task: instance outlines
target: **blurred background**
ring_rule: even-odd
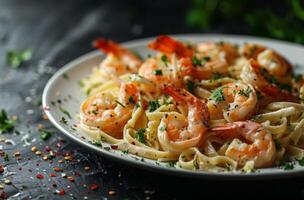
[[[212,190],[220,188],[221,192],[217,192],[216,196],[231,197],[236,198],[236,194],[251,192],[250,196],[260,198],[262,193],[264,197],[280,197],[285,196],[291,199],[304,199],[304,180],[300,178],[281,181],[237,182],[232,183],[186,179],[177,177],[161,176],[117,163],[89,152],[85,152],[82,148],[68,140],[63,142],[59,133],[43,116],[41,105],[41,95],[46,82],[61,66],[83,54],[92,50],[91,42],[97,37],[103,37],[120,42],[163,34],[196,33],[217,33],[240,34],[259,36],[295,42],[300,44],[304,44],[304,0],[299,0],[151,0],[0,0],[0,109],[5,109],[9,116],[16,115],[19,120],[15,127],[19,133],[4,134],[0,135],[15,142],[14,146],[0,141],[0,165],[4,165],[5,169],[4,173],[0,175],[0,186],[5,178],[11,181],[0,189],[0,199],[8,198],[13,199],[37,199],[41,198],[56,199],[63,199],[57,194],[57,190],[64,188],[67,194],[64,198],[99,199],[189,199],[189,193],[202,197],[214,197]],[[60,154],[71,151],[77,160],[73,163],[69,162],[57,163],[57,158],[50,162],[46,162],[31,152],[32,145],[41,150],[47,146],[53,148]],[[54,183],[50,182],[47,178],[38,180],[35,176],[38,172],[47,176],[53,172],[52,167],[60,166],[69,175],[80,171],[80,176],[75,176],[75,183],[71,183],[65,178],[54,179]],[[53,133],[49,140],[41,139],[37,130],[39,126]],[[91,191],[87,186],[97,184],[101,187],[95,191]],[[22,156],[22,160],[16,160],[13,155],[17,150]],[[92,170],[88,172],[83,171],[83,165],[90,165]],[[107,192],[113,188],[117,194],[111,197]],[[11,159],[7,161],[2,155],[9,155]],[[56,188],[51,185],[56,184]]]

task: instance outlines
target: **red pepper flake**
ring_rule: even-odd
[[[0,165],[0,174],[4,172],[4,168],[3,165]]]
[[[42,174],[38,174],[37,173],[36,178],[40,179],[44,179],[44,176]]]
[[[51,172],[50,177],[56,177],[57,175],[53,173],[52,174]]]
[[[58,167],[54,167],[53,170],[56,172],[61,172],[62,170],[62,169]]]
[[[8,198],[7,194],[3,191],[0,191],[0,199],[7,199]]]
[[[111,147],[114,151],[115,150],[118,148],[118,145],[112,144]]]
[[[62,189],[58,192],[58,195],[62,196],[65,195],[65,191],[66,190]]]
[[[67,178],[70,182],[74,182],[75,180],[73,176],[68,176]]]
[[[44,150],[48,152],[52,150],[51,147],[47,146],[44,148],[46,149]]]
[[[97,190],[98,190],[99,186],[95,184],[91,184],[93,185],[90,185],[90,190],[94,191]]]

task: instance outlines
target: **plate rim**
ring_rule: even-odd
[[[137,161],[127,157],[123,157],[100,148],[88,143],[65,129],[54,118],[50,110],[46,109],[43,109],[49,120],[59,131],[74,142],[86,148],[86,149],[103,156],[116,162],[120,162],[138,168],[155,172],[183,177],[188,177],[201,179],[203,178],[217,180],[255,180],[268,179],[291,178],[297,176],[304,176],[304,169],[296,169],[287,171],[271,172],[245,173],[220,173],[201,171],[196,171],[172,168],[160,166],[152,165],[146,162]],[[66,63],[49,78],[44,88],[42,96],[42,104],[43,108],[49,106],[48,94],[54,82],[77,64],[93,58],[99,55],[104,55],[98,50],[93,50],[78,57]],[[304,46],[302,45],[290,42],[267,38],[244,35],[226,34],[173,34],[172,37],[181,38],[202,38],[206,37],[211,38],[221,37],[229,39],[248,40],[258,40],[268,42],[280,43],[284,45],[295,46],[293,47],[303,48]],[[148,38],[135,39],[120,43],[129,48],[136,47],[155,39],[155,37],[146,37]]]

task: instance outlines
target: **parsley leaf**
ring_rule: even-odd
[[[15,125],[17,121],[13,119],[9,119],[5,110],[2,109],[0,112],[0,134],[3,133],[9,132],[10,131],[14,129],[14,125]]]
[[[162,75],[162,70],[158,69],[156,70],[154,70],[154,74],[160,76]]]
[[[161,56],[161,60],[163,61],[166,66],[168,66],[168,62],[169,62],[168,58],[165,54]]]
[[[39,130],[40,136],[40,137],[42,140],[46,140],[50,138],[52,136],[53,132],[48,130],[42,129]]]
[[[146,144],[146,142],[145,135],[144,135],[146,130],[143,128],[139,128],[141,129],[138,129],[135,136],[138,141],[144,144]]]
[[[217,89],[213,91],[210,97],[210,99],[215,100],[217,102],[224,101],[225,99],[225,98],[223,94],[223,88],[217,88]]]
[[[159,100],[153,100],[155,101],[150,101],[148,102],[149,106],[149,112],[153,112],[154,111],[158,108],[160,107],[160,105],[158,101]]]
[[[32,50],[28,48],[18,51],[9,51],[6,56],[7,60],[7,62],[12,68],[16,69],[20,67],[22,63],[31,59],[32,55]]]
[[[302,166],[304,166],[304,156],[302,159],[298,160],[298,163]]]
[[[294,165],[291,163],[285,163],[283,167],[284,170],[290,170],[294,169]]]
[[[239,92],[239,94],[248,98],[250,94],[251,92],[252,94],[252,89],[249,87],[247,87],[245,91],[245,89],[241,89]]]
[[[100,141],[92,140],[94,141],[89,141],[90,143],[96,146],[101,147],[102,147],[102,145]]]
[[[189,80],[188,82],[187,80],[186,86],[187,90],[192,93],[193,93],[195,89],[197,86],[194,82]]]
[[[274,140],[276,149],[279,150],[282,148],[281,145],[280,140],[278,139],[276,139]]]
[[[67,117],[71,119],[72,118],[69,112],[61,106],[59,106],[59,110],[67,116],[69,116]]]

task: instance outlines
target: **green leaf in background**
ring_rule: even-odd
[[[7,56],[7,62],[12,68],[16,69],[20,67],[22,63],[31,59],[32,55],[32,50],[29,48],[18,51],[10,51],[8,52],[6,58]]]
[[[304,2],[300,0],[289,0],[267,1],[260,2],[260,4],[255,1],[245,0],[193,0],[186,16],[186,24],[190,27],[202,28],[205,31],[215,27],[220,24],[228,31],[232,28],[228,25],[233,21],[249,28],[248,33],[252,35],[257,35],[291,41],[304,44]],[[238,31],[237,26],[234,31],[234,33]]]

